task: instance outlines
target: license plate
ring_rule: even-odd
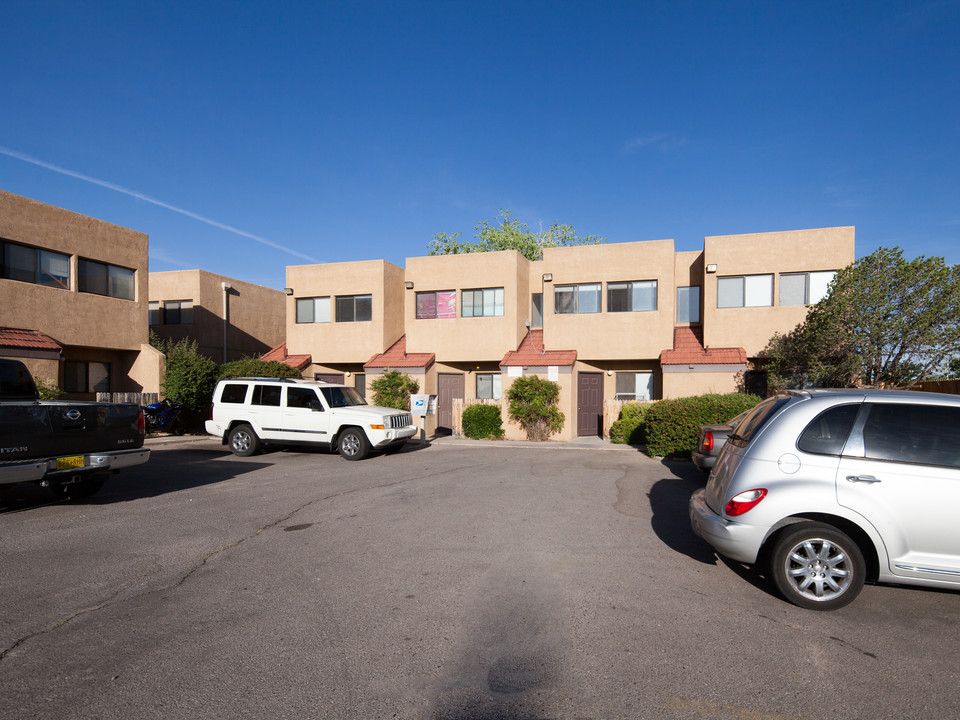
[[[85,458],[82,456],[74,456],[62,457],[57,459],[57,469],[60,470],[85,467]]]

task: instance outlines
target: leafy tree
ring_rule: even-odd
[[[826,297],[811,309],[805,321],[788,334],[773,337],[763,354],[771,389],[800,385],[830,387],[861,386],[870,387],[911,386],[943,367],[949,359],[960,354],[960,266],[948,266],[942,257],[905,259],[900,248],[881,248],[838,272]]]
[[[166,356],[166,369],[163,382],[163,389],[166,397],[182,405],[182,413],[188,421],[196,421],[203,417],[207,412],[218,377],[218,365],[199,353],[197,342],[185,338],[179,341],[166,343],[164,349]]]
[[[497,225],[492,225],[486,220],[476,226],[475,241],[461,241],[461,233],[448,234],[443,232],[438,233],[428,245],[428,255],[441,255],[510,250],[516,250],[531,260],[541,260],[544,247],[562,247],[582,245],[595,245],[604,242],[605,238],[598,235],[578,236],[570,225],[561,225],[556,222],[547,230],[540,229],[537,233],[532,232],[526,223],[522,223],[506,210],[501,210],[498,215]]]
[[[220,366],[219,377],[236,376],[257,377],[302,378],[301,372],[284,363],[276,361],[264,361],[259,358],[246,357],[227,363]]]
[[[559,384],[534,376],[524,376],[515,380],[508,391],[509,407],[509,417],[520,424],[525,431],[529,440],[536,441],[546,441],[551,434],[562,431],[565,419],[563,414],[557,406],[559,397]]]
[[[403,410],[410,410],[410,395],[418,393],[419,383],[406,375],[395,370],[383,374],[371,383],[374,405]]]

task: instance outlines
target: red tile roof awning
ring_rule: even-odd
[[[426,369],[435,362],[435,353],[407,353],[406,348],[406,335],[399,339],[385,352],[374,355],[364,366],[365,369],[404,368],[415,369]]]
[[[747,360],[745,349],[736,347],[724,348],[704,348],[702,340],[702,329],[690,327],[675,327],[674,332],[674,345],[673,349],[661,351],[660,360],[661,365],[722,365],[745,364]]]
[[[500,366],[552,366],[569,367],[574,365],[577,359],[577,350],[545,350],[543,342],[543,329],[530,329],[517,350],[508,352],[501,361]]]
[[[0,331],[0,347],[30,350],[62,351],[62,346],[49,336],[36,330],[2,327]]]
[[[284,363],[301,372],[307,368],[312,362],[312,358],[310,354],[288,355],[286,342],[284,342],[261,356],[261,360],[269,362],[274,361]]]

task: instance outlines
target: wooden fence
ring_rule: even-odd
[[[916,389],[927,392],[933,392],[947,394],[960,395],[960,380],[953,379],[947,380],[937,380],[921,381],[919,385]]]
[[[159,393],[106,393],[98,392],[96,395],[97,402],[104,402],[127,403],[143,406],[155,403],[159,401]]]

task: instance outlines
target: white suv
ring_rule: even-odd
[[[334,448],[347,460],[359,460],[367,456],[372,449],[390,452],[402,448],[407,439],[416,434],[411,412],[368,405],[356,390],[349,386],[286,378],[228,378],[219,381],[214,391],[211,417],[205,424],[206,432],[222,438],[235,455],[248,456],[257,453],[263,444],[292,445],[319,445]]]

